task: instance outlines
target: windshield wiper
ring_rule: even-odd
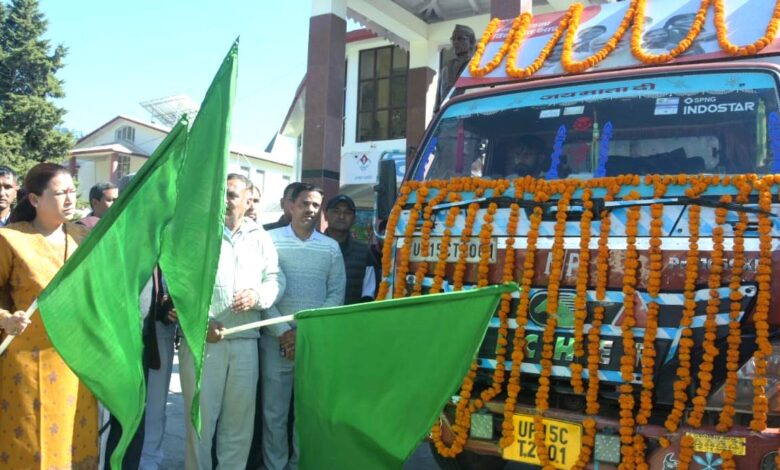
[[[629,207],[644,206],[656,204],[683,205],[698,205],[703,207],[720,208],[724,208],[732,211],[739,212],[767,215],[773,217],[778,217],[774,213],[755,207],[748,207],[738,203],[727,203],[710,199],[700,198],[693,198],[685,196],[679,197],[623,201],[606,201],[603,203],[605,208],[620,207]]]
[[[740,212],[766,215],[772,217],[779,217],[775,214],[756,207],[749,207],[735,202],[727,203],[705,198],[693,198],[685,196],[662,198],[620,201],[594,201],[594,211],[598,211],[602,208],[607,209],[621,207],[621,208],[641,206],[647,206],[655,204],[676,205],[698,205],[703,207],[724,208],[736,212]],[[453,207],[466,206],[475,203],[481,204],[493,202],[509,204],[515,203],[524,208],[531,208],[540,207],[554,211],[555,202],[538,202],[531,200],[503,196],[499,197],[485,197],[464,201],[460,201],[438,204],[431,209],[436,211]],[[574,204],[568,211],[576,211],[583,208]]]
[[[492,202],[509,204],[514,203],[518,204],[520,207],[529,208],[549,206],[552,203],[546,202],[536,202],[531,200],[514,198],[503,196],[497,197],[484,197],[470,200],[442,203],[432,207],[432,211],[436,211],[453,207],[466,206],[475,203],[479,204]]]

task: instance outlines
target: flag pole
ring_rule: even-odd
[[[223,337],[248,330],[260,328],[271,325],[276,324],[288,322],[294,320],[294,314],[285,316],[259,321],[246,324],[226,329],[222,333]]]
[[[3,341],[0,345],[0,355],[2,355],[16,336],[9,334]],[[24,318],[29,320],[37,309],[37,299],[35,299],[29,307],[24,314]]]

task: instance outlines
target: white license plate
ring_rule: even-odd
[[[421,239],[417,238],[413,239],[411,243],[409,260],[413,262],[428,261],[438,261],[441,249],[441,238],[435,237],[430,237],[428,257],[422,257],[422,244]],[[467,244],[467,250],[466,262],[473,263],[478,263],[480,260],[480,241],[478,240],[470,240]],[[447,260],[449,262],[456,262],[459,258],[461,242],[459,238],[455,238],[450,241]],[[490,262],[493,263],[496,259],[496,245],[491,239],[490,248]]]

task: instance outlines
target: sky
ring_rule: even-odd
[[[118,2],[110,0],[39,0],[41,11],[49,22],[46,38],[54,45],[61,44],[68,48],[64,67],[56,74],[64,83],[65,98],[55,101],[68,111],[63,121],[66,128],[87,134],[119,114],[150,121],[151,115],[140,106],[140,102],[184,93],[198,104],[234,39],[240,35],[238,84],[233,114],[233,142],[259,151],[265,148],[280,127],[306,69],[309,19],[312,4],[307,0],[266,1],[258,0],[137,0],[131,2]]]

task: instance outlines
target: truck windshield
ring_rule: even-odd
[[[750,71],[672,74],[503,93],[456,103],[446,108],[417,161],[412,175],[415,180],[447,179],[458,175],[492,178],[513,178],[527,175],[549,178],[588,178],[626,174],[734,174],[780,172],[780,124],[776,78],[771,71]]]

